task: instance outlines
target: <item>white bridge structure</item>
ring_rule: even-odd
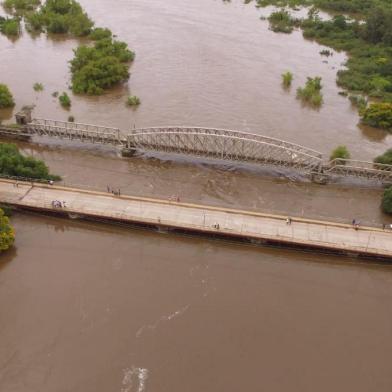
[[[377,181],[387,185],[392,184],[392,165],[386,165],[370,162],[352,160],[336,159],[330,162],[324,159],[322,153],[300,145],[269,137],[250,133],[230,130],[190,127],[160,127],[136,129],[126,133],[117,128],[105,127],[87,124],[43,119],[34,119],[24,124],[21,134],[53,137],[91,143],[107,144],[121,147],[124,156],[131,156],[138,151],[171,153],[238,162],[247,162],[282,168],[292,169],[308,175],[316,182],[327,182],[330,177],[354,177]]]

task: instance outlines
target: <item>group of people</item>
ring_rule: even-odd
[[[178,195],[173,195],[169,197],[169,201],[173,201],[180,202],[180,199]]]
[[[352,221],[352,225],[356,231],[357,230],[358,230],[360,225],[360,221],[358,221],[355,219],[353,219]]]
[[[66,208],[66,202],[64,201],[62,202],[57,200],[53,200],[52,203],[52,207],[57,208]]]
[[[118,190],[115,190],[108,185],[107,186],[107,192],[110,193],[111,193],[116,196],[121,196],[121,192],[119,187]]]

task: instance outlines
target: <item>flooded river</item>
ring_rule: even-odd
[[[17,215],[13,219],[17,232],[16,250],[1,257],[0,278],[1,339],[0,350],[0,390],[10,392],[34,391],[47,392],[145,392],[150,391],[169,392],[304,391],[329,392],[333,390],[390,392],[392,384],[391,359],[392,351],[392,267],[363,265],[351,260],[271,249],[263,249],[85,223],[77,223],[51,218]]]
[[[359,264],[354,260],[238,245],[18,214],[12,218],[17,232],[16,249],[0,257],[0,390],[6,392],[38,391],[43,392],[117,392],[315,391],[390,391],[392,387],[391,357],[392,353],[392,268]],[[137,52],[129,83],[99,97],[72,97],[72,111],[63,110],[51,93],[66,90],[69,83],[68,63],[77,40],[24,36],[13,42],[0,35],[0,81],[10,85],[18,106],[36,103],[34,116],[65,120],[72,113],[78,121],[119,127],[125,131],[135,126],[184,125],[238,129],[285,139],[328,153],[339,144],[347,144],[354,158],[370,159],[386,150],[392,141],[384,132],[358,128],[358,116],[347,99],[340,96],[334,79],[346,56],[337,53],[325,63],[319,52],[323,47],[303,39],[300,32],[285,36],[269,32],[267,23],[260,20],[261,11],[240,1],[188,0],[84,0],[80,1],[97,25],[108,27]],[[318,186],[279,176],[268,177],[259,169],[225,165],[213,166],[185,159],[141,157],[123,160],[114,149],[39,139],[37,144],[18,143],[25,152],[45,160],[53,172],[62,175],[66,184],[105,190],[107,185],[121,188],[123,193],[161,197],[175,194],[188,201],[348,222],[354,217],[368,224],[378,225],[389,220],[379,210],[381,190],[347,185]],[[325,105],[318,111],[303,107],[295,98],[295,91],[310,75],[323,77]],[[295,76],[292,91],[283,91],[280,74],[289,69]],[[138,95],[143,103],[135,111],[124,105],[128,94]],[[39,93],[32,91],[34,82],[43,82],[45,90]],[[12,111],[0,111],[0,117],[11,122]]]

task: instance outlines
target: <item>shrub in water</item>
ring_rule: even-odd
[[[321,92],[322,87],[321,82],[321,77],[317,77],[313,78],[308,77],[305,87],[297,89],[297,98],[301,99],[302,101],[310,104],[317,107],[321,106],[323,102],[323,98]]]
[[[62,107],[67,108],[69,108],[71,105],[71,100],[66,92],[63,92],[59,97],[59,101]]]
[[[39,91],[43,91],[44,89],[44,87],[42,83],[35,83],[33,86],[34,91],[39,92]]]
[[[339,164],[345,164],[345,159],[350,159],[350,154],[346,146],[340,145],[342,146],[339,146],[333,150],[330,157],[330,161],[332,161],[336,159],[336,163]],[[342,161],[340,160],[341,158],[342,160]]]
[[[282,75],[282,80],[283,86],[287,88],[290,87],[293,79],[293,74],[290,72],[288,71],[283,74]]]
[[[127,105],[130,106],[136,106],[140,104],[141,103],[140,99],[136,96],[129,96],[127,100]]]
[[[290,33],[292,32],[296,22],[291,16],[289,12],[283,9],[281,9],[281,10],[273,12],[268,18],[271,30],[275,32]]]

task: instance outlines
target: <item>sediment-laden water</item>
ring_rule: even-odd
[[[16,249],[0,257],[0,391],[143,392],[147,391],[194,392],[254,390],[283,391],[390,391],[392,386],[390,359],[392,352],[391,267],[359,264],[354,260],[251,247],[18,214],[12,218],[17,232]],[[217,127],[250,131],[303,144],[327,154],[340,143],[348,146],[354,158],[370,159],[386,150],[392,140],[385,132],[358,128],[358,117],[348,100],[338,95],[336,72],[346,57],[337,53],[324,64],[318,44],[303,40],[300,31],[287,36],[272,33],[259,17],[262,12],[235,0],[229,3],[211,0],[186,1],[165,0],[82,0],[82,4],[98,25],[108,27],[137,52],[129,83],[99,97],[72,97],[72,111],[64,111],[50,93],[65,90],[69,82],[68,64],[77,40],[23,36],[14,43],[0,35],[0,80],[10,86],[19,107],[35,102],[35,117],[66,119],[71,112],[79,122],[118,126],[125,130],[136,126],[183,125]],[[19,144],[24,151],[44,159],[55,173],[62,175],[65,183],[106,190],[106,185],[121,188],[123,193],[167,197],[176,194],[183,200],[350,222],[354,217],[365,223],[380,225],[388,220],[379,210],[381,190],[348,186],[322,186],[294,182],[289,178],[268,178],[259,170],[226,165],[212,166],[186,159],[160,160],[143,157],[128,160],[120,158],[116,151],[96,146],[72,145],[66,142],[37,139],[41,144]],[[325,105],[318,111],[303,106],[295,98],[295,89],[311,75],[323,77]],[[280,74],[288,69],[296,75],[290,92],[282,90]],[[139,95],[143,104],[134,111],[124,105],[128,93]],[[44,83],[44,93],[33,92],[34,82]],[[13,113],[2,111],[0,116],[10,119]]]

